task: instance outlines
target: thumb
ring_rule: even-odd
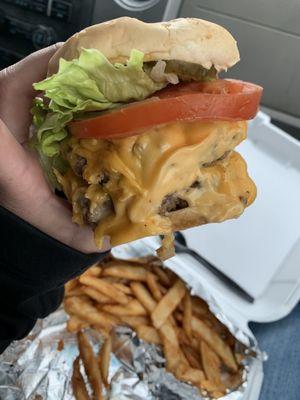
[[[20,143],[24,142],[28,139],[29,128],[32,118],[30,111],[32,104],[32,100],[37,93],[33,88],[32,84],[45,78],[47,73],[48,63],[50,59],[61,44],[59,43],[38,51],[34,53],[17,63],[1,71],[0,72],[0,117],[6,124],[10,130]]]
[[[65,201],[54,195],[50,197],[48,202],[43,207],[42,226],[38,226],[41,218],[39,215],[36,215],[35,225],[49,235],[66,244],[69,246],[85,253],[98,252],[103,252],[110,249],[109,237],[105,237],[101,250],[98,248],[95,243],[93,231],[89,226],[79,226],[72,221],[72,213]]]

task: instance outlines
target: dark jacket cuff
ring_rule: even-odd
[[[22,338],[33,326],[37,318],[42,318],[55,310],[61,302],[63,294],[63,285],[69,280],[80,274],[87,268],[104,257],[108,253],[100,253],[84,254],[52,238],[5,209],[0,207],[0,235],[1,239],[0,258],[0,350],[13,340]]]

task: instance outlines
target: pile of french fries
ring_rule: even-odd
[[[166,369],[178,379],[196,386],[202,394],[209,395],[213,398],[221,397],[227,392],[239,386],[242,380],[242,355],[235,352],[236,341],[225,326],[210,312],[206,303],[198,297],[191,296],[184,282],[171,271],[164,268],[160,260],[154,257],[150,257],[127,260],[119,260],[111,256],[100,264],[94,265],[78,278],[68,283],[65,289],[64,307],[70,317],[67,324],[68,332],[79,332],[83,329],[89,327],[99,331],[105,338],[109,339],[111,330],[116,326],[123,325],[131,327],[141,340],[161,346],[166,362]]]

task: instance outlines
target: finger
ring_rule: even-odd
[[[36,52],[30,55],[21,61],[7,68],[0,72],[0,117],[5,123],[18,141],[22,143],[27,140],[29,128],[32,118],[30,111],[32,105],[32,101],[37,92],[33,89],[32,84],[41,80],[46,77],[49,60],[61,45],[61,42]]]

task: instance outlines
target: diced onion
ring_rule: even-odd
[[[165,73],[166,63],[165,61],[161,60],[159,60],[152,69],[150,73],[150,77],[156,82],[164,82],[166,81],[172,84],[178,84],[179,82],[178,76],[174,73]]]

